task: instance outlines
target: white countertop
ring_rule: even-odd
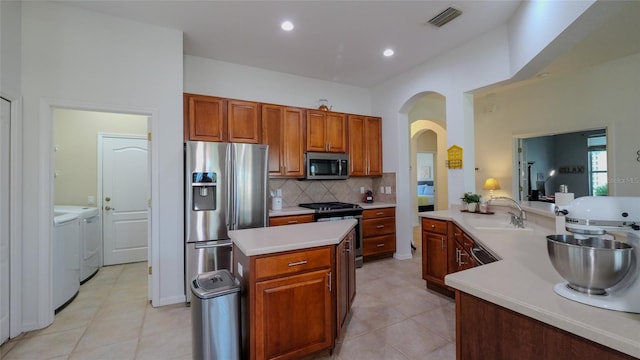
[[[473,214],[461,212],[457,209],[449,210],[419,213],[421,217],[452,220],[477,241],[502,260],[496,262],[445,276],[445,283],[449,286],[538,320],[621,352],[640,358],[640,315],[598,308],[572,301],[557,295],[553,290],[553,285],[564,281],[551,265],[546,248],[546,235],[553,234],[555,231],[528,222],[527,227],[531,227],[533,231],[507,230],[479,230],[475,228],[483,223],[494,225],[500,222],[508,223],[508,216],[501,212],[494,215]],[[524,202],[525,210],[547,216],[553,209],[552,204],[533,202]]]
[[[229,235],[235,245],[247,256],[252,256],[321,246],[338,244],[358,222],[353,219],[344,220],[325,222],[319,222],[270,227],[247,229],[230,231]]]
[[[396,208],[396,204],[394,203],[376,202],[372,202],[374,203],[358,203],[364,210],[370,209],[385,208],[392,207]]]
[[[298,215],[310,214],[314,214],[316,212],[312,209],[306,208],[296,206],[294,207],[287,207],[283,208],[280,210],[269,210],[269,217],[289,216]]]

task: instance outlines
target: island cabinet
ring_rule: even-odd
[[[422,232],[422,268],[423,278],[427,283],[427,287],[436,291],[445,292],[450,295],[446,290],[444,278],[448,273],[448,266],[449,230],[447,221],[427,218],[422,218],[421,224]]]
[[[293,215],[285,216],[269,217],[269,226],[276,226],[289,225],[305,223],[310,223],[314,221],[314,214],[303,214],[301,215]]]
[[[343,328],[348,314],[349,313],[356,295],[355,265],[355,230],[352,230],[347,236],[336,248],[336,268],[335,272],[337,277],[336,282],[337,297],[336,314],[336,339],[341,337]]]
[[[239,100],[228,99],[210,96],[184,93],[183,97],[184,103],[184,133],[185,141],[202,141],[251,143],[258,144],[260,140],[260,120],[259,103]]]
[[[296,359],[335,347],[335,338],[342,332],[341,328],[348,313],[355,294],[355,254],[353,250],[354,230],[337,244],[247,257],[235,244],[233,249],[235,270],[241,284],[241,311],[243,334],[243,358],[252,359]]]
[[[347,153],[347,128],[346,117],[344,113],[339,113],[327,111],[315,110],[307,110],[306,135],[306,152],[324,152]]]
[[[356,115],[348,115],[349,142],[350,176],[356,177],[361,176],[382,176],[382,163],[381,118]]]
[[[566,359],[597,360],[605,359],[612,360],[630,360],[635,358],[576,335],[505,308],[460,291],[456,291],[456,353],[457,359],[473,360],[494,359],[498,360],[517,359],[529,359],[562,360]]]
[[[363,211],[362,229],[363,237],[363,244],[362,248],[364,261],[385,257],[392,256],[396,249],[395,207],[387,207],[389,208],[367,209]]]
[[[448,253],[449,262],[448,267],[448,273],[451,273],[468,269],[477,266],[475,259],[471,255],[475,244],[474,240],[454,223],[450,222],[449,224],[451,237],[454,238],[449,243],[453,244],[452,248],[453,252]]]
[[[294,177],[299,178],[304,176],[304,127],[305,111],[301,109],[277,105],[263,104],[261,109],[262,117],[262,143],[269,146],[269,177]]]

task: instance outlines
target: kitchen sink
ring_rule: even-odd
[[[502,219],[497,219],[475,220],[469,220],[469,224],[474,228],[478,230],[506,231],[532,231],[532,227],[519,228],[512,224],[510,224],[508,220]]]
[[[532,231],[532,228],[524,227],[526,228],[520,228],[508,223],[504,223],[506,224],[501,224],[497,226],[475,226],[474,228],[478,230],[489,230],[508,231]]]

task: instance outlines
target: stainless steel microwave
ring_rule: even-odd
[[[347,179],[349,176],[349,158],[348,154],[340,153],[330,153],[308,152],[305,155],[305,178],[309,180],[332,180]]]

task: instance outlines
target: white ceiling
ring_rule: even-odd
[[[187,0],[171,1],[117,1],[113,0],[73,1],[60,1],[68,5],[183,31],[185,54],[197,56],[355,86],[368,88],[410,69],[446,51],[456,47],[506,22],[520,4],[521,0],[385,1],[194,1]],[[463,12],[461,16],[440,28],[424,23],[451,5]],[[293,21],[296,27],[293,32],[285,33],[278,27],[285,18]],[[394,48],[396,56],[384,59],[381,52],[388,47]]]

